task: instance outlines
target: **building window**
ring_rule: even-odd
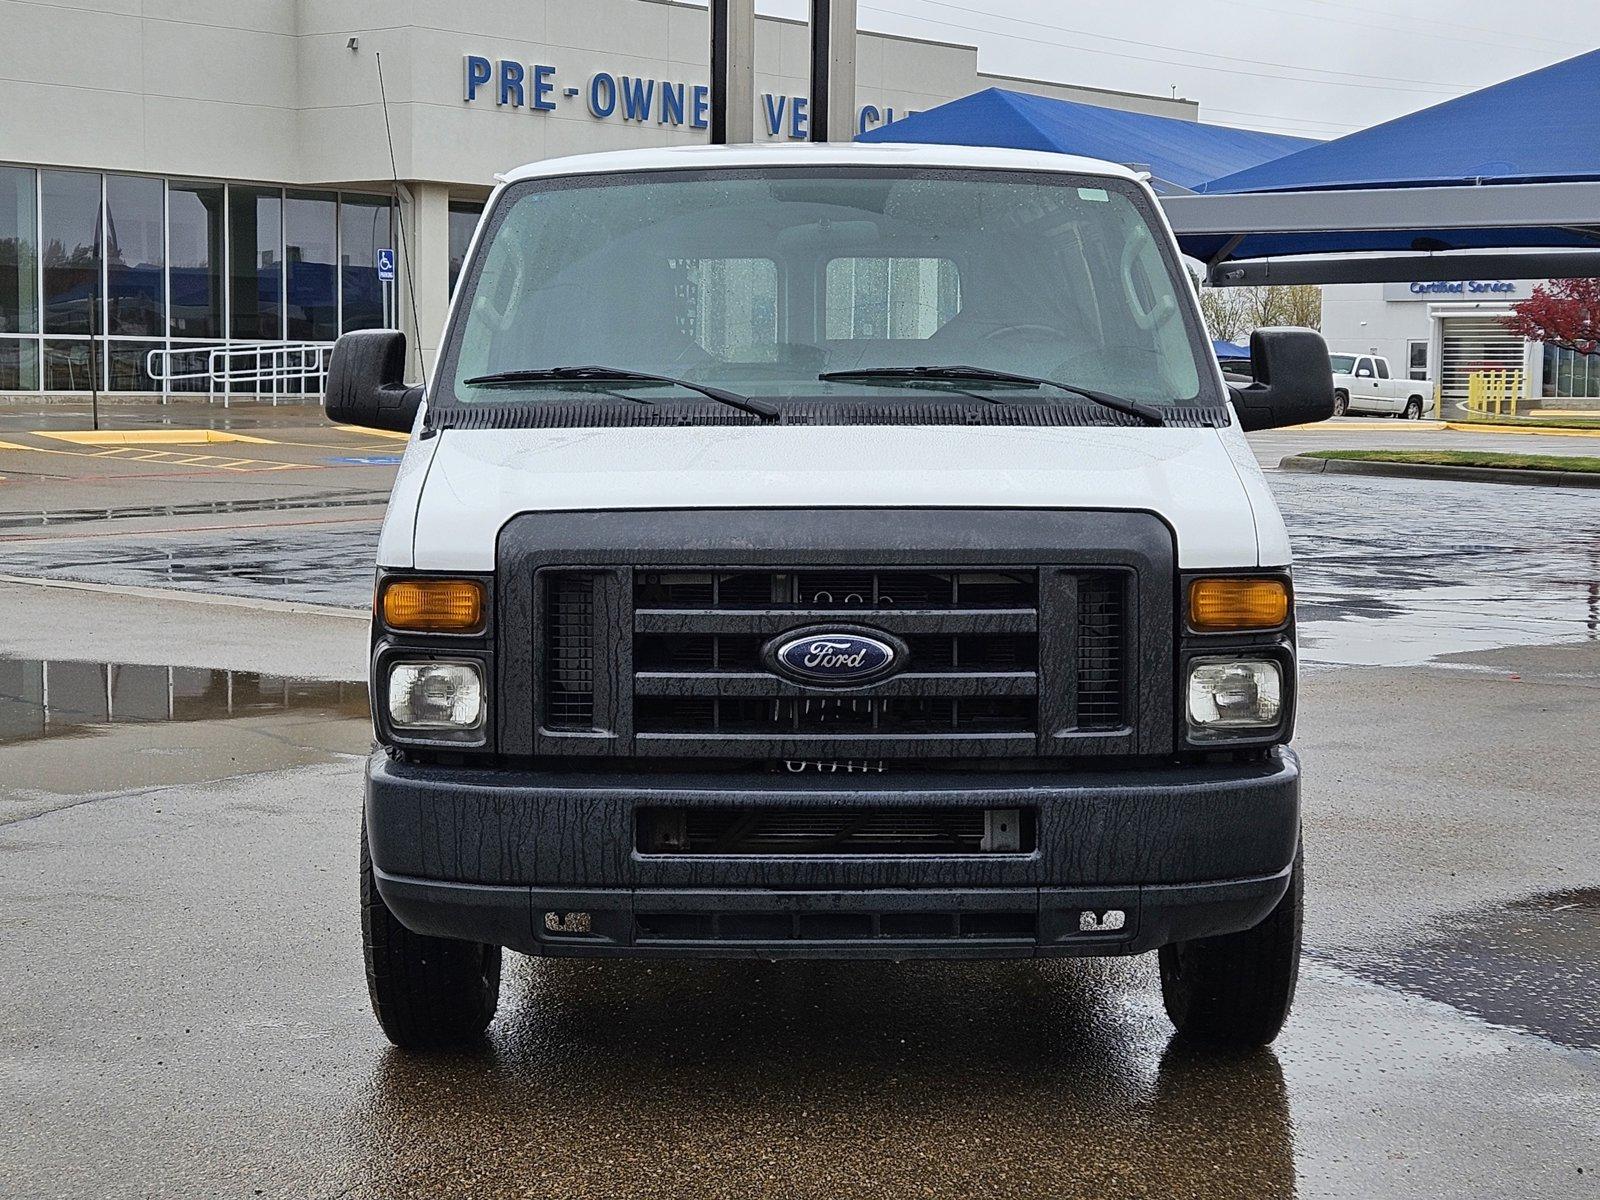
[[[464,267],[471,240],[482,214],[483,205],[462,201],[453,201],[449,204],[448,222],[449,256],[450,260],[449,275],[450,296],[454,295],[457,283]]]
[[[1571,349],[1545,344],[1542,349],[1542,380],[1541,395],[1547,398],[1600,398],[1600,356],[1580,354]]]
[[[1408,378],[1412,380],[1427,380],[1428,341],[1424,340],[1413,340],[1408,343]]]
[[[381,328],[388,323],[383,285],[377,275],[377,253],[380,248],[392,248],[391,207],[388,198],[341,195],[339,215],[342,313],[341,331]]]
[[[56,334],[87,334],[91,332],[91,309],[99,297],[99,264],[101,179],[98,174],[70,171],[43,171],[41,175],[44,332]],[[96,316],[93,328],[101,326]]]
[[[107,311],[106,332],[111,335],[159,337],[164,333],[165,286],[164,275],[164,183],[161,179],[111,175],[106,178],[105,246]]]
[[[246,340],[280,340],[283,335],[283,195],[280,189],[233,186],[229,188],[230,336]]]
[[[221,184],[173,183],[168,189],[171,308],[169,328],[173,337],[198,338],[219,338],[224,337],[222,259],[224,192]]]
[[[0,337],[0,391],[15,390],[38,390],[38,342],[32,339]]]
[[[337,260],[337,200],[333,193],[288,192],[285,203],[285,241],[287,276],[287,338],[292,341],[336,340],[339,330]]]
[[[36,175],[32,169],[0,167],[0,334],[38,333],[38,287]]]
[[[43,344],[44,352],[43,384],[46,391],[90,391],[92,386],[91,361],[99,362],[96,343],[86,338],[76,339],[46,339]]]

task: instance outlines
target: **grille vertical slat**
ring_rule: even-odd
[[[597,577],[591,573],[556,573],[545,579],[545,667],[543,724],[548,728],[562,730],[589,730],[595,726],[595,592]]]
[[[1119,728],[1125,724],[1124,673],[1126,650],[1126,576],[1114,573],[1096,573],[1083,575],[1078,581],[1079,623],[1077,643],[1077,694],[1078,728],[1087,730]]]

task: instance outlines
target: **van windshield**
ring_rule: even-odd
[[[1138,187],[1114,178],[959,170],[788,169],[607,175],[531,181],[508,188],[494,210],[463,287],[442,366],[441,400],[448,405],[569,402],[575,392],[654,404],[699,398],[668,383],[608,377],[575,378],[569,369],[593,366],[683,380],[769,401],[898,396],[915,400],[952,387],[1005,403],[1020,391],[1015,384],[918,376],[904,369],[965,367],[1030,376],[1158,407],[1223,402],[1196,352],[1204,347],[1177,259],[1153,225],[1152,206]],[[1024,396],[1031,403],[1085,404],[1083,396],[1043,387]],[[882,369],[888,376],[839,380],[822,376]]]

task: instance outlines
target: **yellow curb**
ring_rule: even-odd
[[[1588,430],[1563,429],[1497,425],[1489,423],[1467,422],[1447,422],[1443,427],[1451,430],[1480,433],[1492,433],[1505,435],[1528,434],[1540,436],[1558,436],[1588,438],[1600,437],[1600,429]]]
[[[403,433],[351,425],[337,425],[334,427],[342,431],[356,433],[368,436],[403,441],[409,441],[410,433]]]
[[[98,446],[164,445],[193,445],[226,443],[275,444],[269,439],[225,431],[204,429],[200,430],[62,431],[32,431],[37,436],[79,445]]]
[[[1446,423],[1441,421],[1389,421],[1356,422],[1342,421],[1337,424],[1323,422],[1285,427],[1292,431],[1335,433],[1355,431],[1382,430],[1393,432],[1400,431],[1426,429],[1443,429],[1448,427]]]

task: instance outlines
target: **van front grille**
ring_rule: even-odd
[[[1034,735],[1038,726],[1038,570],[836,569],[654,570],[635,573],[634,709],[636,734],[800,740],[855,737],[905,740]],[[908,661],[890,679],[840,695],[796,683],[769,670],[762,657],[763,646],[782,633],[821,624],[851,625],[890,635],[908,647]]]
[[[1126,734],[1131,727],[1129,659],[1135,634],[1131,591],[1138,577],[1129,569],[1088,567],[732,569],[605,566],[585,569],[550,568],[539,572],[539,727],[552,735],[605,737],[621,732],[601,753],[759,759],[1024,758],[1067,751],[1063,734]],[[878,635],[901,652],[891,672],[857,685],[831,687],[777,670],[769,648],[791,633],[832,629]]]

